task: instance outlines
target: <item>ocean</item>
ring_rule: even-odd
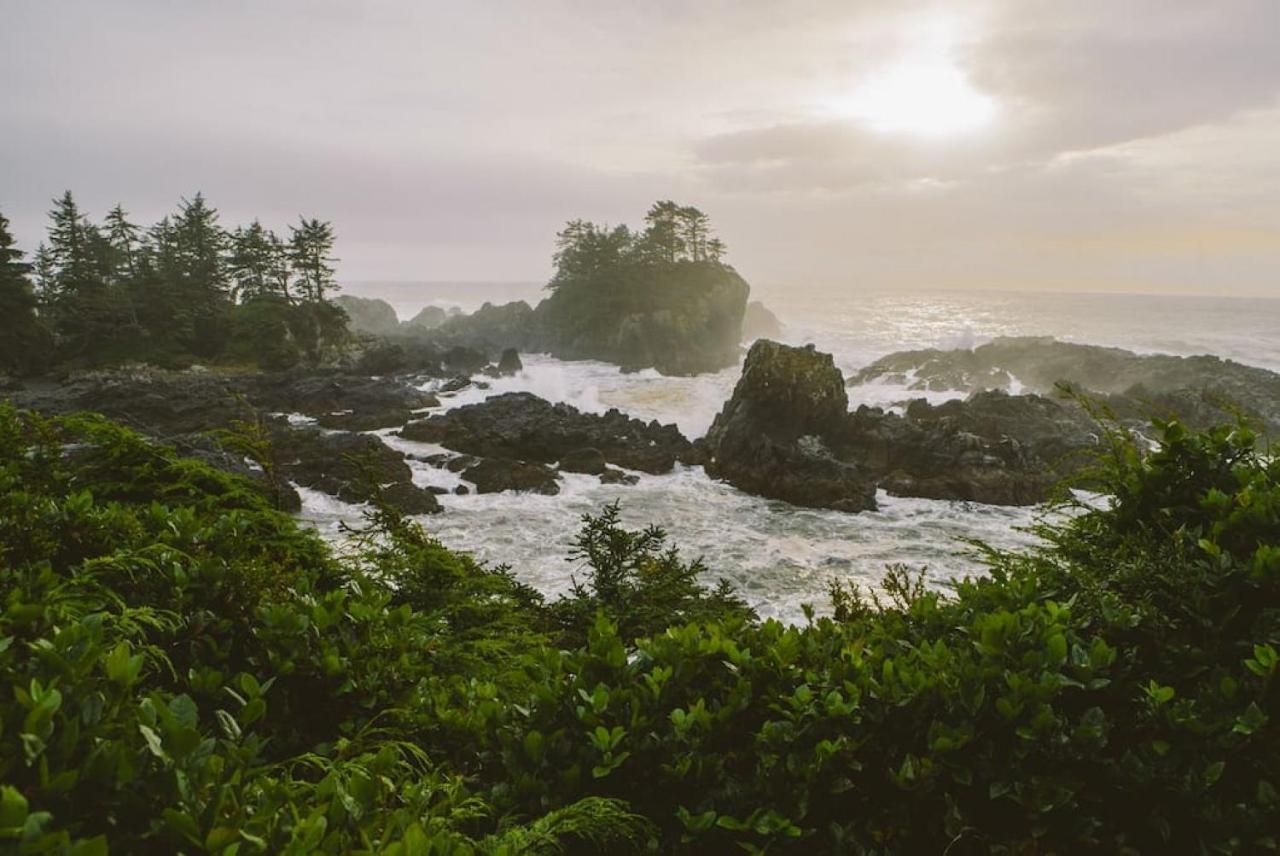
[[[983,570],[968,542],[973,538],[1004,547],[1029,545],[1036,539],[1026,529],[1045,513],[1038,509],[880,496],[880,511],[854,514],[800,508],[748,495],[708,478],[697,468],[680,468],[666,476],[644,475],[636,486],[604,486],[591,476],[564,474],[561,493],[553,497],[514,494],[441,496],[445,512],[420,519],[429,532],[450,547],[470,552],[484,562],[509,565],[517,577],[550,595],[563,591],[584,568],[565,559],[582,517],[617,499],[627,526],[661,525],[687,558],[703,557],[710,581],[727,578],[763,617],[799,621],[803,604],[828,609],[828,587],[834,579],[875,587],[891,562],[926,568],[934,585]],[[785,324],[784,342],[813,344],[832,355],[846,375],[888,353],[904,349],[972,347],[999,335],[1045,335],[1076,342],[1117,346],[1144,353],[1212,354],[1280,372],[1280,300],[1206,297],[1067,293],[819,291],[777,286],[752,290]],[[448,408],[507,391],[525,390],[596,413],[612,406],[641,419],[675,423],[690,438],[703,435],[739,377],[738,367],[692,378],[666,378],[652,371],[626,374],[603,362],[564,362],[543,355],[524,355],[525,371],[494,382],[489,390],[468,390],[444,403]],[[350,283],[346,293],[386,299],[404,320],[429,304],[473,310],[485,302],[536,301],[543,295],[536,283],[423,283]],[[317,492],[304,491],[304,515],[325,533],[340,538],[340,522],[358,517],[361,511]],[[850,388],[850,403],[889,405],[910,396],[900,387],[877,384]],[[415,481],[453,488],[457,476],[415,463]],[[440,448],[401,440],[384,431],[386,441],[409,452],[430,453]]]

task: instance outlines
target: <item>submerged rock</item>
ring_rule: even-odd
[[[550,464],[583,449],[597,449],[610,464],[651,473],[670,472],[678,459],[692,451],[691,445],[675,426],[635,420],[613,409],[602,415],[583,413],[568,404],[553,404],[528,392],[499,395],[406,425],[400,433],[405,439],[437,443],[455,451],[477,455]]]

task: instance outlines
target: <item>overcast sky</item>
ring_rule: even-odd
[[[582,2],[195,0],[0,0],[0,206],[28,250],[40,240],[50,198],[70,187],[95,218],[118,200],[139,220],[150,221],[202,189],[231,225],[257,216],[277,228],[301,213],[335,222],[343,279],[536,280],[547,276],[554,232],[566,218],[636,223],[651,200],[671,197],[709,212],[738,269],[752,282],[841,287],[976,287],[1126,291],[1146,290],[1280,296],[1280,0],[1003,0],[959,2]]]

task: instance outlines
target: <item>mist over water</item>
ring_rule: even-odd
[[[593,477],[565,473],[560,496],[521,494],[442,496],[445,513],[421,519],[426,528],[450,547],[469,551],[484,561],[509,564],[520,578],[549,593],[563,591],[579,568],[565,560],[582,515],[618,499],[627,525],[661,524],[687,557],[703,556],[711,579],[727,577],[764,616],[798,621],[803,602],[824,610],[831,579],[850,579],[875,586],[889,562],[928,567],[934,583],[982,570],[965,539],[976,538],[1004,547],[1034,541],[1024,530],[1042,511],[880,495],[881,510],[857,515],[801,508],[748,495],[710,479],[699,468],[679,468],[668,476],[642,475],[638,486],[603,486]],[[971,347],[1001,335],[1046,335],[1077,342],[1118,346],[1141,352],[1208,353],[1280,371],[1280,300],[1157,296],[967,292],[834,294],[774,287],[753,291],[787,325],[782,340],[831,352],[845,375],[888,353],[902,349]],[[690,378],[664,377],[653,371],[622,373],[616,366],[592,361],[566,362],[541,355],[524,355],[525,370],[514,377],[493,380],[488,390],[471,388],[443,401],[441,410],[521,389],[595,413],[614,407],[640,419],[676,424],[691,438],[703,435],[739,377],[739,367]],[[403,320],[429,304],[473,309],[486,301],[539,300],[540,286],[529,283],[368,283],[349,285],[348,293],[388,300]],[[321,494],[305,493],[305,514],[325,531],[337,534],[339,522],[360,512]],[[888,383],[850,388],[850,403],[889,406],[920,394]],[[460,482],[457,476],[414,461],[416,481],[452,489]],[[379,431],[396,448],[426,456],[442,448],[409,442]],[[930,393],[935,401],[961,393]]]

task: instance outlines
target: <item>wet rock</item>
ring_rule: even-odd
[[[914,390],[955,390],[971,392],[994,389],[1051,394],[1061,382],[1105,399],[1119,415],[1140,429],[1150,417],[1179,418],[1195,429],[1233,419],[1236,407],[1257,420],[1270,434],[1280,433],[1280,374],[1207,355],[1184,357],[1160,354],[1140,355],[1124,349],[1063,342],[1047,337],[1002,337],[972,349],[906,351],[887,355],[851,377],[850,385],[880,381],[903,384]]]
[[[599,481],[603,484],[609,485],[614,484],[628,485],[628,486],[637,484],[640,479],[637,475],[628,473],[616,468],[609,467],[599,474]]]
[[[515,348],[506,348],[502,353],[499,361],[497,365],[497,373],[501,376],[508,376],[516,374],[523,370],[523,365],[518,352]]]
[[[791,347],[768,340],[758,340],[750,349],[740,378],[731,397],[716,418],[705,439],[707,473],[752,494],[784,500],[798,505],[852,511],[875,509],[876,484],[870,473],[854,463],[840,460],[833,455],[824,438],[839,434],[848,412],[843,378],[830,355],[808,348]]]
[[[566,454],[559,460],[559,470],[569,472],[599,475],[605,473],[607,466],[606,458],[600,450],[592,448],[583,448]]]
[[[462,476],[476,486],[477,493],[483,494],[507,491],[528,492],[554,496],[559,493],[558,475],[551,468],[538,464],[501,458],[487,458],[463,471]]]
[[[454,487],[453,493],[456,495],[467,495],[470,493],[470,489],[466,486],[460,484]]]
[[[680,457],[692,453],[692,446],[674,426],[632,419],[614,409],[602,415],[583,413],[566,404],[553,404],[527,392],[496,395],[481,403],[468,405],[406,425],[400,432],[405,439],[436,443],[456,451],[487,457],[507,458],[550,464],[584,448],[597,448],[609,464],[651,473],[669,472]]]
[[[447,470],[454,473],[459,473],[477,464],[480,460],[479,458],[471,455],[461,455],[457,456],[449,456],[443,465]]]
[[[175,435],[186,435],[228,426],[237,421],[253,421],[257,413],[231,378],[210,374],[192,374],[146,369],[76,373],[60,384],[34,382],[10,397],[16,406],[54,415],[85,411],[100,413],[150,436],[161,439]]]
[[[442,356],[442,363],[447,369],[465,375],[472,375],[477,373],[490,363],[487,353],[476,348],[460,345],[455,345],[444,352]]]
[[[401,454],[390,448],[377,437],[365,434],[304,429],[290,429],[277,425],[272,436],[272,445],[281,471],[294,482],[335,496],[347,502],[357,503],[371,500],[380,490],[382,498],[406,514],[433,513],[441,509],[432,493],[413,484],[411,470]]]
[[[439,405],[436,396],[422,392],[407,382],[396,378],[376,378],[353,374],[288,372],[260,375],[245,379],[244,384],[247,395],[256,406],[268,411],[292,411],[315,417],[321,426],[342,430],[366,431],[403,425],[410,419],[414,410]]]

